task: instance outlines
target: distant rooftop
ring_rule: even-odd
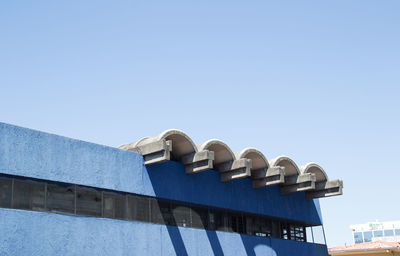
[[[328,250],[330,255],[365,255],[371,253],[388,253],[388,255],[398,255],[393,253],[396,253],[394,252],[400,253],[400,243],[398,242],[373,241],[373,242],[362,243],[353,245],[345,246],[340,246],[331,248]]]

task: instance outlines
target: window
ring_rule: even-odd
[[[373,233],[374,237],[382,237],[383,235],[383,231],[381,230],[375,230],[377,231],[373,231]]]
[[[187,202],[181,202],[115,191],[111,191],[83,186],[48,181],[15,177],[13,178],[3,177],[0,173],[0,207],[72,214],[86,216],[101,217],[134,221],[140,221],[173,226],[190,227],[219,231],[231,232],[256,236],[280,238],[299,241],[307,241],[306,228],[310,229],[307,225],[273,219],[267,216],[258,215],[249,213],[192,204]],[[316,226],[312,228],[311,236],[313,243],[318,243],[319,232],[323,238],[323,226]],[[393,230],[378,231],[380,236],[394,234]],[[359,232],[354,234],[357,242],[362,241],[363,234]],[[372,232],[364,232],[365,241],[372,239]],[[400,229],[396,229],[396,234],[400,234]]]
[[[284,239],[290,239],[289,229],[289,225],[286,223],[281,223],[281,238]]]
[[[228,222],[224,212],[219,210],[210,209],[209,216],[209,221],[210,229],[213,230],[226,231]]]
[[[400,229],[395,229],[395,234],[396,236],[400,236]]]
[[[306,238],[306,231],[304,226],[293,224],[287,223],[283,223],[281,224],[282,230],[281,232],[282,234],[281,238],[286,239],[298,241],[307,241]]]
[[[106,218],[122,219],[126,219],[126,196],[122,194],[115,193],[109,192],[103,192],[103,216]]]
[[[244,225],[243,218],[242,214],[238,213],[230,213],[228,217],[228,231],[238,233],[244,233]]]
[[[98,191],[94,189],[88,188],[83,188],[79,186],[78,186],[76,190],[76,214],[81,215],[88,216],[101,217],[102,213],[101,192]]]
[[[196,228],[209,229],[208,220],[208,210],[207,208],[195,207],[191,207],[191,211],[192,227]]]
[[[394,231],[392,230],[384,230],[384,236],[394,236]]]
[[[151,202],[151,221],[154,223],[168,225],[175,225],[175,221],[172,212],[171,204],[168,202],[162,200],[152,199]]]
[[[355,232],[354,235],[354,240],[356,244],[359,243],[363,243],[363,241],[362,232]]]
[[[253,235],[266,237],[270,237],[272,228],[271,225],[272,224],[271,221],[262,217],[256,216],[258,217],[253,217],[252,222],[253,220]]]
[[[173,205],[172,210],[176,225],[178,226],[187,227],[191,227],[191,223],[190,208],[185,206],[174,206]]]
[[[11,208],[12,189],[12,180],[10,179],[4,178],[0,178],[0,207]]]
[[[20,209],[24,209],[42,211],[45,209],[45,185],[37,182],[25,180],[14,180],[13,199],[13,208]]]
[[[367,232],[363,232],[364,240],[364,242],[371,242],[372,240],[372,231],[365,231]]]
[[[291,225],[291,240],[302,241],[306,241],[306,239],[305,228],[303,226],[295,225]]]
[[[48,184],[50,185],[47,185],[47,209],[52,212],[66,213],[70,213],[73,214],[75,210],[75,193],[74,186],[72,185]]]
[[[127,197],[128,207],[128,211],[127,216],[129,220],[148,222],[150,221],[150,199],[146,197],[141,197],[133,195],[128,195]],[[155,213],[158,214],[161,213],[155,209],[154,208]],[[163,220],[162,219],[162,218],[158,220],[159,221]],[[161,216],[157,216],[158,219]]]

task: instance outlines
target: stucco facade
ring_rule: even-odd
[[[221,183],[220,173],[211,170],[191,175],[186,174],[184,165],[180,162],[170,161],[146,166],[142,154],[111,147],[104,146],[6,124],[0,122],[0,174],[35,178],[58,182],[62,182],[130,193],[216,207],[316,225],[323,224],[318,199],[307,200],[305,191],[283,195],[279,186],[271,186],[254,189],[250,179],[239,179]],[[325,245],[217,231],[122,220],[23,210],[0,208],[0,255],[174,255],[297,255],[301,256],[328,255],[327,249]]]

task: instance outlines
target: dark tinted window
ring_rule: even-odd
[[[260,217],[255,217],[254,220],[253,235],[261,236],[266,237],[270,237],[272,228],[271,225],[271,221],[267,219]]]
[[[0,178],[0,207],[4,207],[9,208],[11,207],[12,189],[12,180],[10,179],[4,178]]]
[[[295,225],[291,225],[291,240],[302,241],[306,241],[305,228],[303,226]]]
[[[190,208],[186,206],[174,206],[172,210],[174,219],[177,226],[187,227],[191,227],[191,223]]]
[[[69,184],[31,180],[27,178],[12,178],[0,177],[0,207],[34,210],[38,211],[47,210],[51,212],[76,214],[80,215],[139,221],[176,226],[202,228],[202,229],[223,231],[267,237],[281,238],[300,241],[306,241],[305,226],[288,221],[273,220],[267,216],[257,215],[225,209],[214,208],[206,206],[193,205],[189,203],[154,198],[121,192],[104,190]],[[393,235],[393,230],[373,231],[374,236]],[[362,241],[362,233],[355,233],[355,242]],[[364,237],[366,241],[371,238],[371,232],[365,232]],[[395,230],[396,234],[400,234],[399,230]],[[314,230],[313,243],[316,234]]]
[[[149,203],[149,198],[136,196],[132,195],[128,195],[127,197],[128,203],[128,219],[133,220],[142,221],[146,222],[150,221],[150,214],[149,210],[150,208]]]
[[[78,186],[76,190],[76,214],[81,215],[90,216],[101,217],[102,215],[101,193],[101,192],[98,191],[94,189],[87,188],[83,188]]]
[[[208,221],[208,209],[206,208],[196,207],[192,207],[191,212],[192,223],[192,227],[198,228],[207,229],[209,228]]]
[[[72,185],[65,186],[61,185],[52,184],[48,184],[47,187],[47,209],[50,211],[64,213],[74,213],[75,205],[75,199],[74,186]]]
[[[13,199],[13,207],[17,209],[27,209],[32,210],[41,211],[45,209],[45,184],[43,184],[32,181],[14,180]]]
[[[209,216],[209,226],[211,230],[213,230],[226,231],[227,229],[228,220],[227,217],[223,211],[216,210],[212,209],[210,209]]]
[[[281,223],[281,238],[284,239],[290,239],[290,229],[288,224],[286,223]]]
[[[122,219],[126,219],[126,204],[127,204],[126,200],[126,196],[122,194],[108,192],[104,192],[103,195],[103,211],[104,217],[109,218]]]
[[[242,215],[238,213],[237,214],[233,213],[230,213],[228,216],[228,230],[229,232],[244,233],[244,224]]]
[[[168,225],[175,225],[175,221],[172,212],[171,204],[169,202],[152,199],[151,202],[151,219],[153,223],[163,224]]]

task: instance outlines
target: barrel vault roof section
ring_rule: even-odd
[[[227,182],[235,179],[246,178],[251,179],[254,190],[255,189],[273,185],[280,185],[282,194],[288,194],[302,191],[306,193],[307,199],[310,199],[341,195],[342,194],[343,184],[342,180],[329,180],[327,175],[323,168],[315,163],[308,163],[300,167],[291,159],[286,156],[279,156],[269,161],[267,159],[262,152],[254,148],[247,148],[235,154],[226,143],[216,139],[211,139],[200,145],[196,145],[188,135],[180,130],[171,129],[165,131],[158,135],[150,137],[143,138],[135,142],[119,146],[119,148],[135,152],[142,154],[146,165],[151,165],[171,160],[180,162],[185,166],[186,174],[191,175],[201,172],[211,170],[217,170],[220,174],[221,182]]]

